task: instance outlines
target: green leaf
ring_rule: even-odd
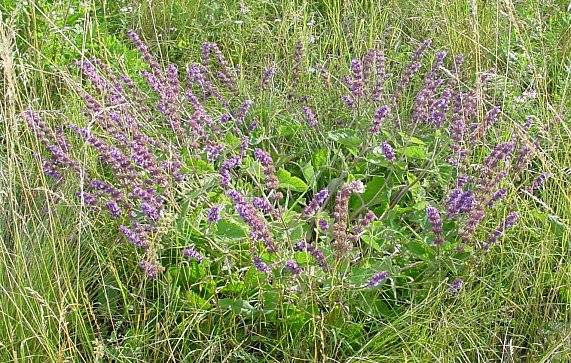
[[[354,284],[360,286],[365,285],[370,279],[373,275],[381,271],[385,271],[392,272],[393,268],[390,258],[386,258],[382,260],[377,260],[368,262],[367,265],[363,266],[354,267],[351,271],[349,277],[349,281]]]
[[[328,137],[332,140],[346,146],[354,148],[360,146],[363,140],[362,137],[360,137],[356,131],[352,129],[346,128],[328,132]]]
[[[422,160],[425,160],[427,157],[427,152],[425,147],[420,145],[414,145],[412,146],[408,146],[400,149],[399,152],[404,155],[410,158]]]
[[[233,239],[239,239],[243,238],[247,236],[246,232],[243,227],[238,224],[225,219],[218,221],[216,227],[216,235],[222,237]]]
[[[326,149],[320,149],[314,153],[312,160],[313,166],[314,164],[315,169],[319,170],[325,166],[327,165],[328,154],[328,150]]]
[[[297,307],[298,306],[288,303],[284,303],[282,306],[283,311],[284,321],[288,330],[296,334],[300,332],[311,320],[311,315]]]
[[[561,221],[559,217],[555,215],[549,214],[547,217],[549,221],[550,227],[551,230],[554,235],[560,239],[563,239],[566,228],[565,224]]]
[[[276,175],[280,184],[281,188],[289,189],[295,191],[300,192],[304,192],[308,189],[308,185],[301,179],[295,176],[292,176],[290,172],[282,168],[277,171]]]
[[[199,263],[195,261],[191,261],[188,265],[172,266],[168,268],[167,273],[167,279],[172,283],[179,286],[190,286],[200,281],[205,277],[207,273],[205,263]]]
[[[308,184],[309,185],[313,185],[315,180],[315,171],[312,164],[308,162],[302,169],[302,172],[306,181]]]
[[[245,289],[245,285],[244,281],[238,280],[233,280],[235,281],[231,281],[220,289],[220,293],[221,292],[225,294],[230,294],[240,295]]]
[[[208,310],[211,308],[211,304],[205,299],[196,293],[190,290],[185,292],[183,300],[184,302],[192,307],[204,310]]]
[[[225,143],[231,148],[237,148],[239,147],[241,143],[241,139],[239,137],[232,133],[227,133],[225,137]]]
[[[433,256],[433,253],[429,247],[425,244],[421,242],[413,241],[411,241],[406,244],[406,248],[414,255],[422,259],[431,259],[429,258]]]
[[[281,120],[278,127],[277,134],[282,137],[286,137],[295,135],[299,133],[302,128],[301,124],[296,123],[291,120]]]
[[[368,204],[369,208],[379,205],[384,205],[388,204],[389,198],[389,194],[387,191],[383,191],[386,179],[382,176],[375,176],[366,184],[364,193],[360,197],[353,196],[350,200],[350,208],[353,210],[360,208],[363,203]]]
[[[252,315],[255,309],[248,301],[240,299],[224,298],[223,299],[219,299],[218,303],[220,308],[224,310],[229,310],[238,315]]]
[[[264,309],[266,312],[275,310],[279,308],[280,304],[280,299],[281,301],[280,295],[277,291],[273,290],[268,290],[270,291],[264,291],[262,295],[263,297],[263,303]]]
[[[407,141],[407,143],[411,143],[419,145],[425,145],[425,142],[422,140],[413,136],[407,135],[407,134],[403,132],[399,132],[399,134],[402,138],[402,139]]]

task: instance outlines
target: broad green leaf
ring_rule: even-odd
[[[237,280],[236,281],[232,281],[230,282],[220,289],[220,293],[221,292],[225,294],[235,294],[239,295],[240,294],[244,291],[245,287],[245,283],[243,281]]]
[[[427,157],[427,152],[425,147],[420,145],[412,145],[414,146],[409,146],[399,149],[399,152],[404,155],[410,158],[422,160],[425,160]]]
[[[308,185],[301,179],[295,176],[292,176],[290,172],[282,168],[277,171],[276,175],[280,184],[282,188],[288,189],[299,192],[304,192],[308,189]]]
[[[218,300],[219,307],[224,310],[230,310],[234,313],[238,315],[243,315],[247,316],[252,315],[255,309],[248,301],[240,299],[225,298]]]
[[[191,290],[189,290],[185,292],[183,300],[184,302],[192,307],[204,310],[208,310],[211,308],[211,304],[205,299]]]
[[[295,134],[299,133],[303,126],[290,120],[281,120],[278,127],[277,134],[282,137],[286,137],[295,135]]]
[[[302,172],[306,181],[308,184],[309,185],[313,185],[315,180],[315,171],[312,164],[308,162],[302,169]]]
[[[262,295],[263,299],[263,304],[264,310],[274,310],[278,308],[281,298],[280,300],[280,295],[277,291],[273,290],[267,290],[269,291],[264,291]]]
[[[314,154],[312,160],[313,166],[314,164],[315,169],[319,170],[325,166],[327,165],[328,154],[328,150],[326,149],[318,149]]]
[[[243,238],[247,236],[246,232],[243,227],[238,224],[225,219],[223,219],[216,223],[216,235],[222,237],[233,239],[239,239]]]
[[[235,148],[239,147],[241,143],[241,139],[236,135],[233,133],[227,133],[225,137],[225,143],[231,148]]]
[[[425,145],[425,142],[422,140],[416,137],[408,135],[407,134],[403,132],[399,132],[399,134],[402,138],[404,140],[408,142],[406,143],[411,143],[419,145]]]
[[[416,241],[411,241],[406,244],[406,248],[413,254],[418,257],[422,259],[430,259],[430,257],[434,254],[431,250],[425,243]]]
[[[361,207],[363,203],[367,204],[369,208],[379,205],[384,205],[388,203],[389,197],[388,192],[382,188],[385,186],[385,178],[382,176],[375,176],[366,184],[364,193],[359,197],[355,196],[351,197],[350,202],[350,207],[353,211]]]
[[[328,132],[328,137],[332,140],[346,146],[354,148],[360,146],[363,140],[356,131],[352,129],[345,128],[343,129],[336,130]]]

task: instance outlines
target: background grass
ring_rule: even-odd
[[[26,3],[6,0],[1,5],[0,41],[2,108],[0,190],[0,232],[0,361],[236,361],[347,361],[360,362],[447,361],[566,362],[571,360],[571,170],[569,107],[571,103],[571,15],[566,1],[469,1],[455,0],[433,1],[212,1],[190,0],[147,1],[136,3],[77,1],[35,1]],[[95,55],[133,73],[145,67],[126,40],[125,30],[135,28],[161,58],[182,65],[199,58],[200,44],[206,40],[218,42],[233,64],[242,66],[244,80],[273,61],[288,71],[295,42],[302,41],[308,50],[307,66],[325,62],[345,68],[351,56],[379,43],[395,65],[405,59],[411,39],[434,38],[433,47],[464,53],[471,73],[477,74],[494,67],[499,75],[494,84],[496,100],[506,110],[522,117],[504,122],[496,137],[500,138],[528,113],[538,118],[533,135],[543,150],[533,169],[553,174],[539,198],[513,195],[511,201],[522,213],[520,228],[473,268],[465,290],[456,299],[436,290],[420,302],[412,302],[397,315],[371,322],[377,331],[361,346],[347,348],[347,331],[331,328],[323,318],[313,317],[302,341],[290,330],[269,333],[262,317],[253,325],[237,319],[225,319],[220,312],[189,308],[181,315],[176,294],[168,289],[158,292],[156,302],[166,304],[160,317],[142,297],[144,286],[129,290],[130,263],[110,230],[92,221],[71,198],[74,185],[63,185],[55,190],[49,189],[32,154],[38,147],[17,114],[27,107],[50,111],[55,126],[81,119],[81,107],[71,85],[76,72],[71,63],[82,56]],[[537,90],[537,99],[517,103],[516,98],[529,88]],[[244,345],[243,332],[257,337],[258,345]],[[314,96],[314,102],[326,102],[327,94]],[[307,142],[299,138],[293,146]]]

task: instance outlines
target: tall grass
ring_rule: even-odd
[[[0,50],[2,77],[2,127],[0,131],[0,217],[0,361],[208,361],[352,361],[356,362],[449,361],[565,362],[571,360],[571,181],[571,133],[569,120],[571,73],[571,15],[562,2],[463,1],[457,0],[428,2],[410,1],[282,1],[222,2],[172,0],[131,5],[112,2],[32,2],[26,5],[8,2],[1,7]],[[533,136],[542,148],[532,170],[553,174],[540,194],[519,193],[510,200],[521,212],[520,228],[472,269],[464,292],[453,299],[439,288],[386,319],[373,318],[374,336],[360,347],[345,347],[347,330],[331,328],[325,316],[312,318],[304,338],[287,329],[269,334],[263,317],[250,326],[239,318],[228,319],[224,312],[208,311],[198,306],[180,308],[183,302],[174,289],[165,288],[153,302],[143,298],[145,282],[133,289],[128,286],[137,280],[129,270],[130,263],[109,229],[97,222],[72,197],[76,187],[70,183],[51,189],[32,153],[40,148],[18,115],[28,107],[57,111],[62,125],[82,118],[71,63],[89,50],[104,60],[119,60],[119,67],[135,71],[143,67],[121,34],[128,28],[136,28],[151,42],[154,53],[179,64],[198,58],[199,46],[204,40],[216,41],[244,72],[258,72],[272,62],[288,67],[295,44],[300,40],[312,51],[306,65],[326,62],[334,67],[346,67],[348,54],[361,53],[379,39],[394,63],[402,62],[409,39],[433,38],[437,49],[443,47],[465,54],[470,71],[477,74],[494,67],[499,74],[493,86],[501,107],[521,116],[532,114],[539,120]],[[513,101],[528,88],[537,90],[537,98],[520,103]],[[498,139],[511,131],[520,120],[512,119],[496,132]],[[242,334],[255,335],[258,346],[245,346]],[[312,143],[301,134],[298,140],[287,140],[294,147]],[[153,303],[163,309],[162,315],[154,315]],[[315,102],[329,102],[324,93]]]

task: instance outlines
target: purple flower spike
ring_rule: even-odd
[[[254,155],[257,161],[259,161],[262,166],[268,166],[272,164],[273,162],[271,156],[263,150],[258,148],[256,148],[254,152]]]
[[[304,241],[300,241],[294,245],[294,251],[301,251],[306,252],[312,256],[315,260],[318,265],[324,270],[328,269],[326,258],[322,251],[315,247],[315,246]]]
[[[306,121],[309,126],[313,128],[317,126],[318,122],[317,118],[313,110],[310,108],[306,106],[304,106],[303,109],[303,111],[305,115]]]
[[[381,150],[384,156],[389,162],[393,162],[396,160],[396,156],[394,150],[391,145],[387,142],[383,142],[383,143],[381,146]]]
[[[329,196],[329,192],[326,188],[318,192],[307,206],[304,211],[304,217],[309,218],[313,217],[319,210],[323,205]]]
[[[543,172],[533,181],[531,187],[530,186],[530,191],[532,192],[541,188],[545,182],[551,175],[550,173]]]
[[[152,280],[156,279],[158,276],[164,269],[163,267],[154,262],[149,261],[145,260],[142,260],[139,265],[142,271],[145,273],[146,277]]]
[[[351,62],[351,66],[352,78],[350,86],[351,91],[354,97],[355,98],[359,98],[363,96],[364,90],[363,70],[363,66],[361,61],[357,59],[353,59]]]
[[[269,214],[273,211],[273,207],[267,198],[261,197],[254,197],[252,201],[253,206],[260,211],[265,214]]]
[[[276,173],[273,161],[270,155],[261,149],[257,148],[254,152],[254,155],[257,161],[262,165],[264,174],[266,179],[265,182],[267,188],[271,190],[275,190],[279,188],[279,182],[275,174]]]
[[[382,271],[373,275],[370,279],[366,285],[366,287],[371,288],[375,287],[379,285],[389,277],[389,273],[386,271]]]
[[[370,130],[371,134],[378,134],[380,131],[380,129],[385,118],[389,115],[390,111],[390,109],[388,105],[384,105],[379,108],[375,113],[373,119],[372,126]]]
[[[261,85],[262,89],[266,89],[273,78],[275,74],[276,70],[275,66],[268,66],[264,71],[262,76]]]
[[[253,100],[245,100],[242,104],[237,113],[236,116],[237,121],[241,123],[244,121],[247,114],[253,104]]]
[[[145,247],[149,244],[147,242],[140,233],[138,233],[131,229],[123,225],[122,224],[119,228],[120,232],[125,236],[130,243],[137,247]]]
[[[63,177],[62,178],[62,174],[57,171],[55,163],[49,160],[45,160],[42,166],[42,168],[44,173],[52,178],[57,182],[61,181]]]
[[[265,273],[269,273],[271,272],[271,268],[258,256],[254,256],[253,259],[253,264],[256,269],[261,272]]]
[[[322,219],[320,219],[318,223],[320,229],[324,232],[326,232],[329,228],[329,224],[326,220]]]
[[[77,194],[80,199],[82,203],[89,207],[93,207],[92,208],[96,207],[98,201],[97,197],[93,194],[88,192],[82,191],[84,192],[78,192]]]
[[[491,207],[492,206],[498,201],[506,197],[507,193],[507,190],[505,189],[500,189],[494,193],[490,199],[487,204],[487,206]]]
[[[464,284],[464,281],[460,278],[456,278],[455,280],[448,285],[448,292],[454,295],[458,294],[462,288]]]
[[[150,220],[154,222],[158,221],[160,217],[160,213],[158,209],[153,205],[152,204],[147,202],[143,202],[142,204],[141,202],[141,210],[145,216],[147,216]]]
[[[191,259],[189,260],[194,260],[199,263],[203,261],[204,257],[204,256],[197,251],[192,247],[188,247],[182,250],[182,255],[186,258]]]
[[[121,213],[121,210],[117,202],[113,200],[110,201],[106,203],[106,205],[107,208],[112,217],[116,218],[120,217]]]
[[[432,206],[428,206],[426,210],[428,220],[431,225],[433,233],[435,234],[435,238],[434,242],[436,245],[440,245],[444,242],[442,224],[441,218],[438,209]]]
[[[299,275],[302,271],[298,264],[293,260],[289,260],[285,263],[285,267],[288,271],[294,275]]]
[[[209,223],[215,223],[219,221],[220,221],[221,217],[220,218],[220,213],[223,207],[222,205],[216,205],[212,207],[211,207],[208,212],[207,217]]]
[[[519,216],[516,212],[511,212],[495,231],[490,235],[487,241],[482,246],[484,250],[488,250],[491,245],[497,242],[497,241],[504,233],[508,229],[514,226],[518,220]]]
[[[220,144],[210,143],[205,146],[204,151],[205,151],[207,156],[207,160],[212,163],[218,159],[221,153],[224,148],[224,145]]]

